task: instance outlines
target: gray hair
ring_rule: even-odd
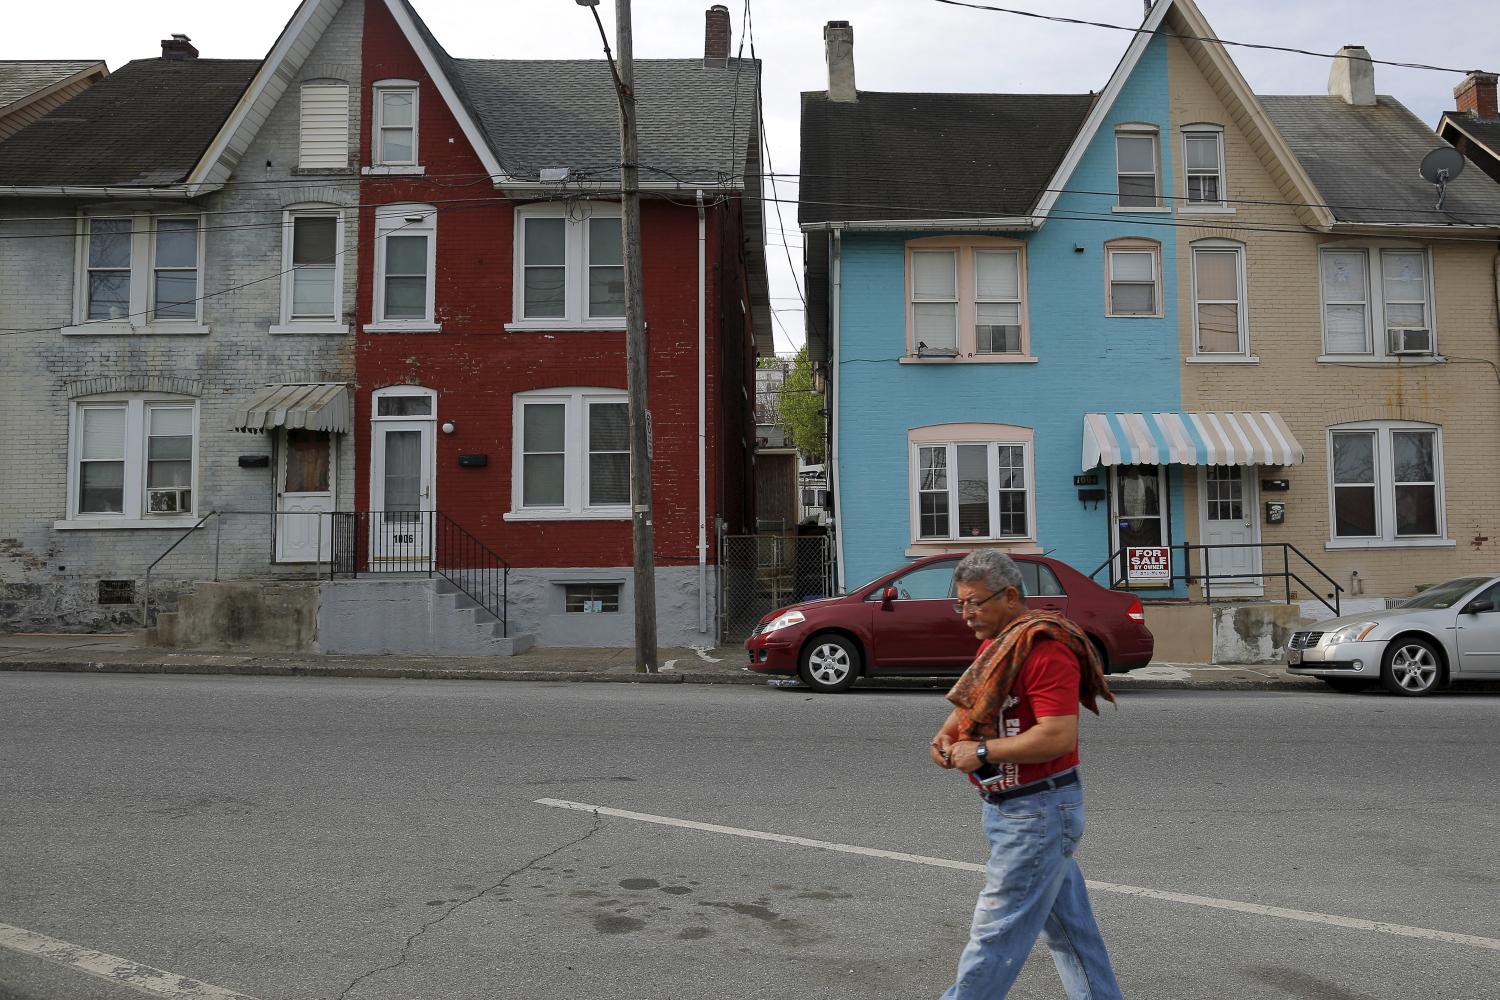
[[[999,593],[1012,586],[1024,597],[1025,590],[1021,574],[1015,562],[1001,550],[993,548],[977,549],[965,556],[956,566],[953,574],[954,584],[971,583],[982,583],[994,593]]]

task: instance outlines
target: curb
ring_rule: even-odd
[[[627,672],[496,670],[433,667],[322,665],[297,662],[226,663],[222,664],[122,661],[42,660],[0,661],[0,671],[225,676],[314,677],[578,683],[670,684],[772,686],[770,676],[751,672],[674,671],[654,674]],[[1175,680],[1117,675],[1110,677],[1110,688],[1118,693],[1154,690],[1260,691],[1303,691],[1323,689],[1316,679],[1279,678],[1260,681],[1232,679]],[[894,677],[862,680],[857,688],[868,690],[943,690],[952,685],[952,678]],[[791,692],[814,693],[802,684],[773,685]]]

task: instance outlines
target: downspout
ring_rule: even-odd
[[[695,192],[698,217],[698,590],[699,602],[698,631],[703,634],[708,632],[707,609],[707,510],[706,485],[706,221],[703,192],[700,188]]]
[[[827,460],[830,473],[830,485],[834,501],[835,562],[834,573],[834,590],[836,594],[844,593],[844,541],[842,529],[843,508],[840,485],[838,449],[839,433],[840,339],[841,259],[841,228],[834,228],[832,234],[832,295],[829,337],[830,345],[830,380],[831,388],[830,423]]]

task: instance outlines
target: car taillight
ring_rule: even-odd
[[[1136,622],[1145,623],[1145,616],[1143,606],[1139,598],[1134,598],[1127,612],[1127,617]]]

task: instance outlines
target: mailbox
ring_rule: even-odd
[[[1279,525],[1285,522],[1286,508],[1286,502],[1278,500],[1265,501],[1265,523],[1271,525]]]

